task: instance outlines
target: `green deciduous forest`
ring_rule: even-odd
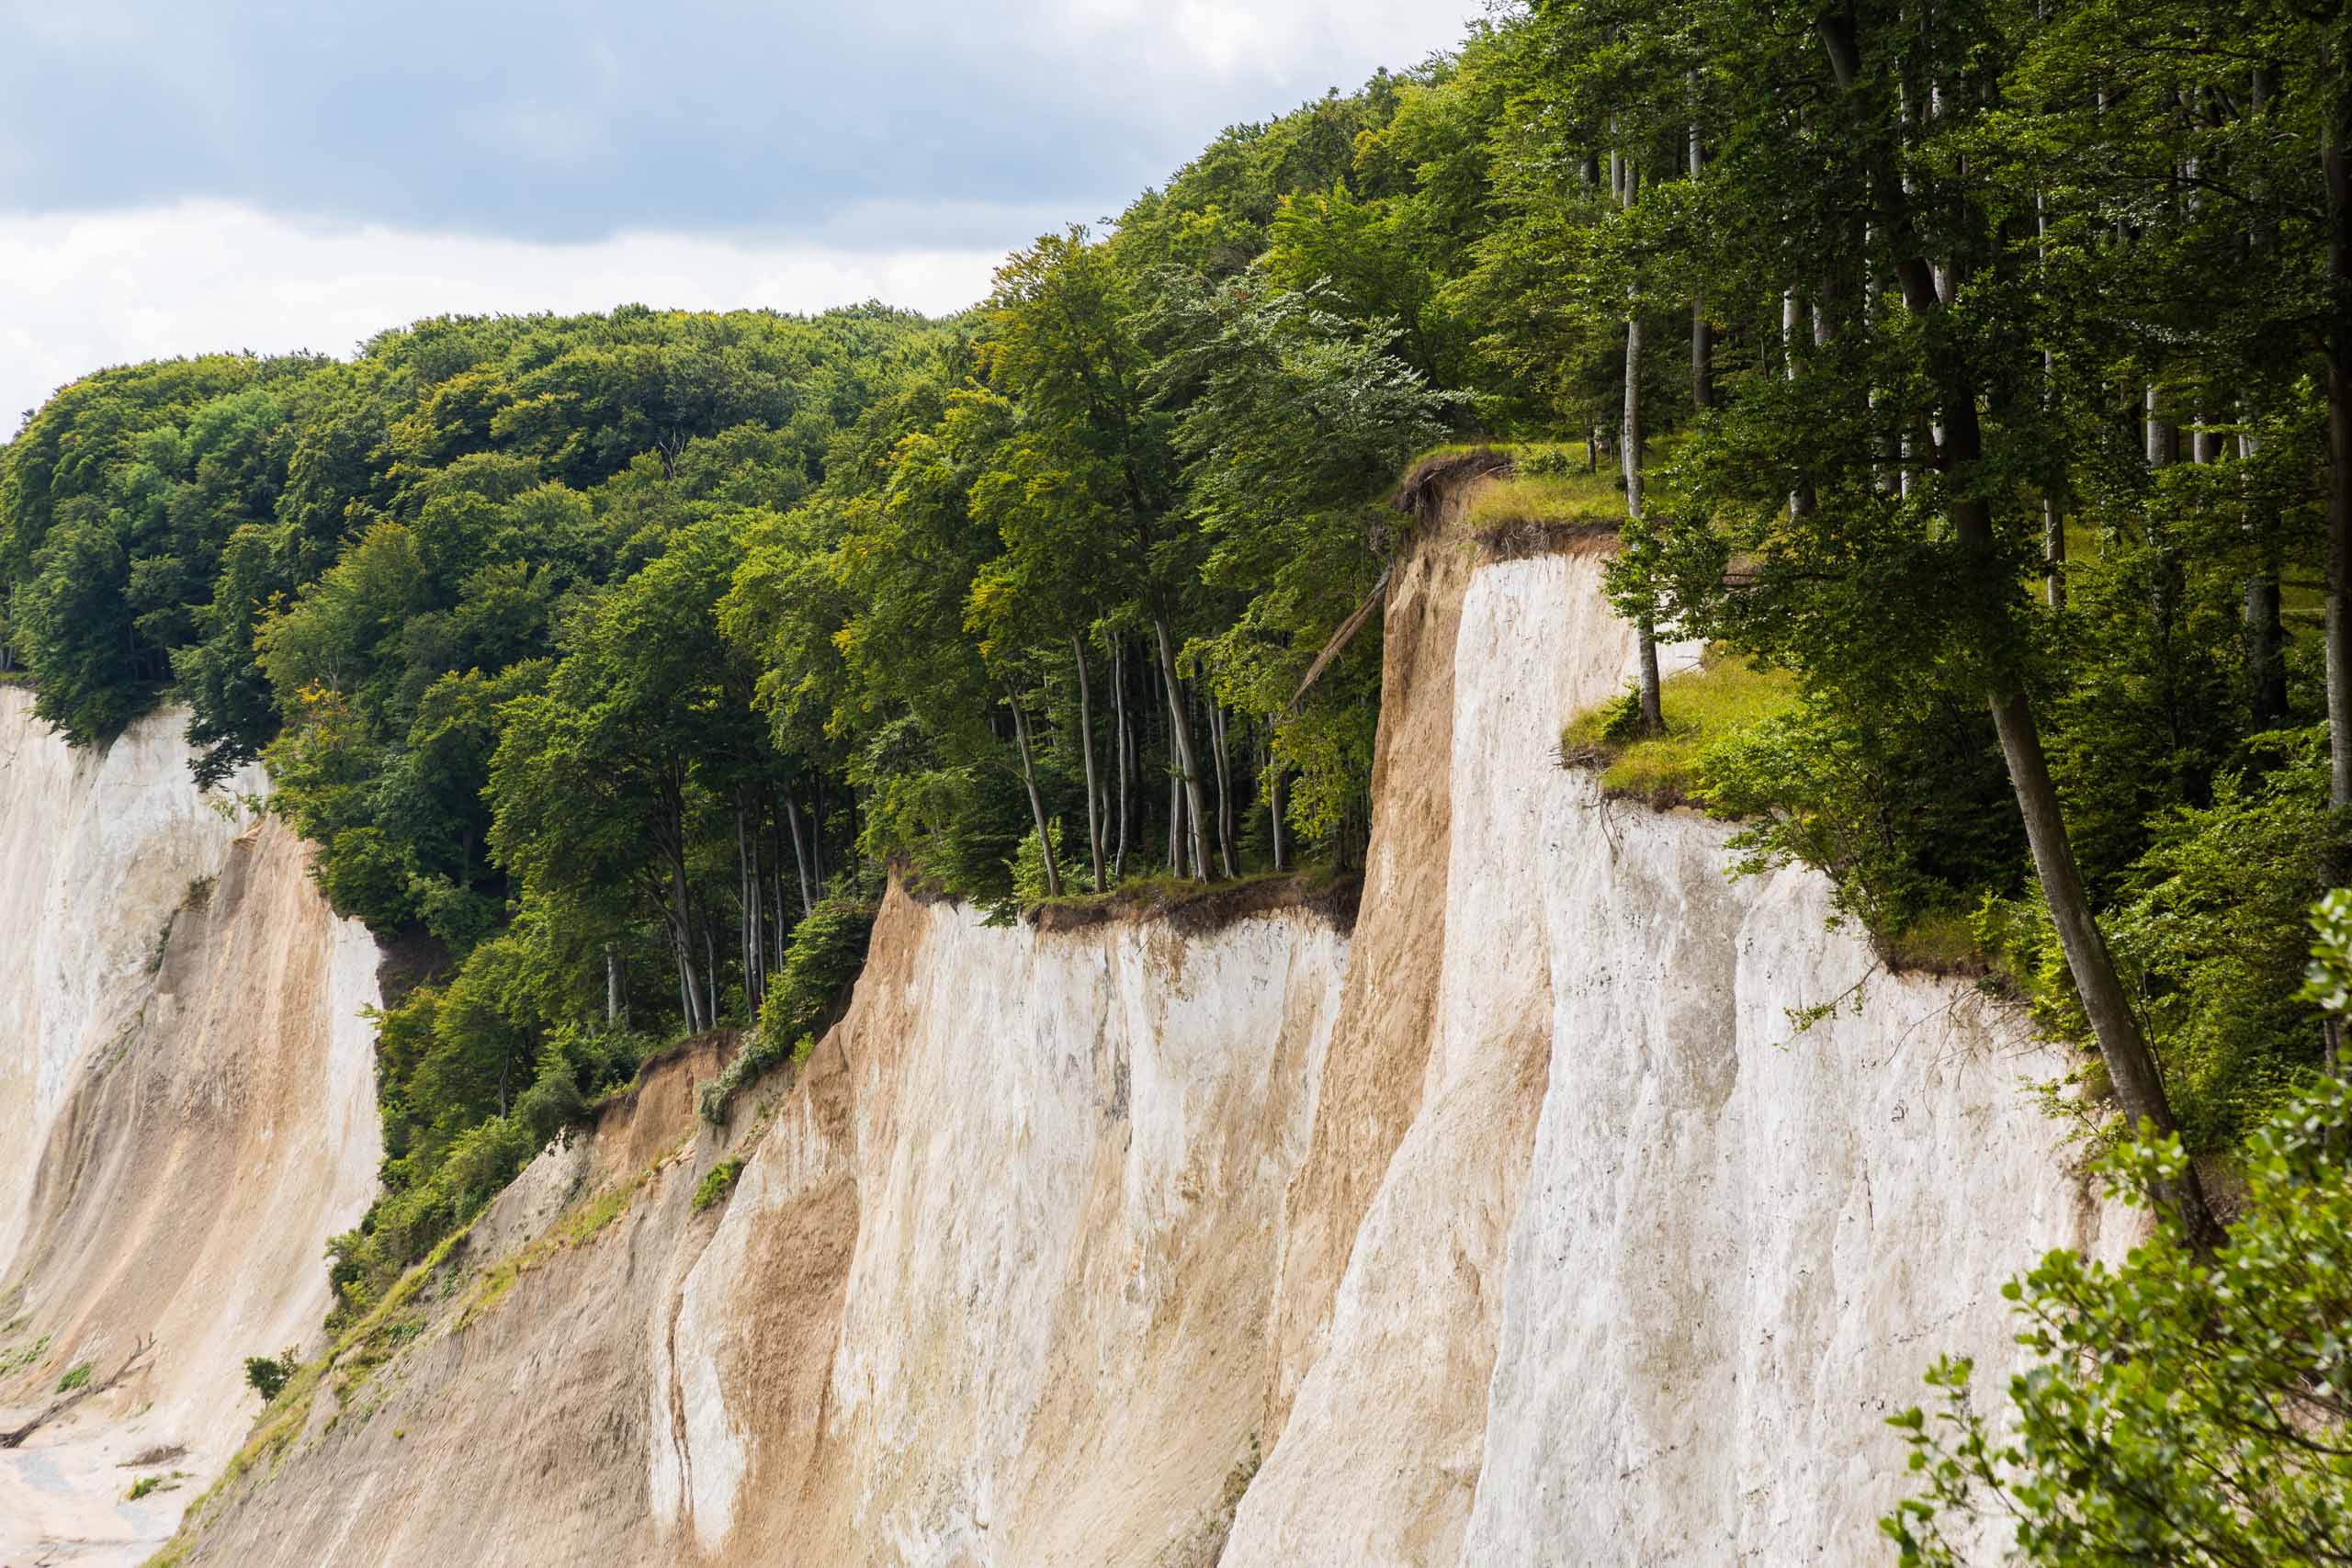
[[[2302,997],[2310,905],[2352,870],[2352,46],[2339,8],[2109,0],[1572,0],[1500,9],[1452,52],[1221,136],[1098,231],[1071,226],[1006,257],[988,298],[949,321],[888,310],[431,320],[383,333],[348,358],[219,356],[103,369],[57,392],[0,453],[0,660],[75,741],[99,745],[162,702],[186,705],[208,783],[262,761],[333,904],[413,953],[425,978],[381,1019],[385,1197],[332,1263],[342,1312],[361,1308],[659,1044],[727,1024],[756,1041],[707,1109],[821,1027],[857,968],[886,868],[999,912],[1166,879],[1348,874],[1363,855],[1382,656],[1374,597],[1419,525],[1391,501],[1415,457],[1453,444],[1498,443],[1621,527],[1611,592],[1629,620],[1771,675],[1765,709],[1699,750],[1688,797],[1740,822],[1747,864],[1814,863],[1890,955],[1927,931],[1962,932],[1966,964],[2086,1050],[2087,1089],[2111,1120],[2224,1163],[2324,1070],[2336,1026]],[[2144,1173],[2200,1257],[2222,1235],[2198,1163],[2174,1158]],[[1610,725],[1631,738],[1677,722],[1652,669]]]

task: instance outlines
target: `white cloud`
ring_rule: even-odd
[[[99,366],[225,349],[347,353],[379,331],[432,314],[596,310],[628,302],[693,309],[768,308],[803,312],[871,299],[941,314],[980,299],[1005,247],[1027,238],[1026,214],[1007,214],[1001,244],[881,250],[630,232],[591,243],[560,244],[402,231],[375,225],[333,228],[299,224],[239,205],[190,202],[163,209],[74,216],[0,214],[0,432],[14,432],[18,412],[37,405],[59,386]],[[960,239],[988,226],[977,217],[958,226]]]
[[[1304,82],[1347,86],[1379,63],[1396,69],[1418,63],[1429,51],[1458,43],[1465,19],[1478,13],[1477,0],[1051,0],[1070,26],[1099,45],[1114,40],[1166,66],[1170,47],[1215,77],[1241,75],[1294,85]],[[1268,104],[1267,112],[1278,112],[1288,104]],[[1179,78],[1192,78],[1193,73],[1176,70]]]

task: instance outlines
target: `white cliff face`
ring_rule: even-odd
[[[1826,884],[1802,871],[1729,882],[1723,826],[1608,801],[1554,755],[1563,721],[1623,687],[1634,647],[1601,597],[1598,553],[1487,563],[1441,526],[1397,575],[1386,612],[1386,679],[1370,864],[1351,934],[1302,908],[1266,908],[1199,930],[1128,917],[1075,930],[987,927],[974,912],[892,893],[850,1013],[794,1080],[772,1082],[724,1136],[694,1128],[689,1064],[674,1064],[582,1149],[552,1151],[492,1213],[435,1299],[447,1303],[347,1420],[319,1422],[278,1470],[211,1508],[190,1562],[837,1562],[907,1568],[1491,1568],[1512,1564],[1807,1564],[1874,1561],[1877,1517],[1903,1489],[1903,1446],[1882,1417],[1921,1397],[1920,1372],[1941,1353],[1975,1355],[1993,1387],[2014,1353],[1998,1284],[2055,1245],[2114,1246],[2027,1089],[2067,1066],[1965,986],[1880,974],[1865,946],[1829,926]],[[548,1235],[559,1211],[643,1168],[626,1219],[537,1255],[494,1309],[468,1320],[466,1276]],[[729,1154],[746,1162],[723,1211],[692,1211],[695,1180]],[[1801,1032],[1790,1015],[1836,1001],[1835,1015]]]
[[[44,1404],[65,1370],[87,1361],[101,1378],[149,1346],[135,1375],[0,1458],[0,1561],[74,1544],[74,1562],[135,1562],[170,1531],[191,1486],[127,1504],[125,1460],[152,1448],[187,1450],[164,1468],[209,1480],[241,1439],[258,1401],[243,1387],[243,1359],[315,1339],[328,1299],[322,1256],[326,1237],[354,1224],[372,1199],[381,1145],[374,1101],[372,1025],[378,949],[362,926],[333,918],[310,881],[304,850],[280,824],[234,808],[233,795],[266,788],[256,769],[232,782],[229,795],[201,797],[191,782],[178,714],[145,718],[103,752],[74,751],[35,718],[25,693],[0,687],[0,1427]]]
[[[2058,1052],[2029,1044],[1963,987],[1884,975],[1861,942],[1829,929],[1826,883],[1807,872],[1727,882],[1720,828],[1603,803],[1589,778],[1560,774],[1533,800],[1512,789],[1555,745],[1560,718],[1601,694],[1553,676],[1573,665],[1555,639],[1595,640],[1577,621],[1578,562],[1555,559],[1491,567],[1473,582],[1463,613],[1461,670],[1521,665],[1526,682],[1506,698],[1481,681],[1456,704],[1455,792],[1496,808],[1470,880],[1510,890],[1493,917],[1526,932],[1548,981],[1551,1046],[1546,1090],[1500,1276],[1500,1324],[1465,1564],[1804,1562],[1865,1560],[1901,1475],[1902,1446],[1881,1418],[1918,1399],[1922,1367],[1946,1349],[2004,1365],[2014,1328],[1997,1286],[2049,1246],[2094,1242],[2097,1219],[2027,1088],[2066,1070]],[[1834,1016],[1801,1032],[1792,1015],[1843,1000]]]
[[[1141,1562],[1222,1534],[1216,1499],[1258,1431],[1258,1369],[1251,1347],[1264,1318],[1282,1185],[1299,1155],[1334,1011],[1345,942],[1323,919],[1295,909],[1258,916],[1197,939],[1131,921],[1057,934],[988,928],[965,909],[898,901],[852,1020],[820,1050],[840,1054],[853,1110],[832,1120],[791,1101],[752,1155],[725,1220],[687,1280],[671,1375],[656,1382],[657,1426],[679,1411],[674,1443],[654,1445],[652,1497],[659,1527],[717,1549],[746,1517],[745,1483],[763,1471],[755,1450],[786,1448],[757,1416],[775,1368],[761,1365],[758,1298],[774,1279],[762,1256],[778,1228],[805,1223],[812,1193],[846,1174],[857,1200],[834,1354],[812,1371],[822,1380],[817,1463],[842,1474],[839,1528],[877,1561],[912,1563]]]
[[[187,750],[171,717],[160,715],[139,722],[103,752],[73,750],[35,716],[31,695],[21,688],[0,686],[0,1102],[10,1109],[0,1120],[0,1281],[7,1279],[28,1217],[26,1206],[43,1143],[79,1067],[134,1023],[150,989],[140,982],[160,948],[164,927],[197,879],[216,874],[239,828],[199,798],[186,773]],[[231,787],[254,788],[250,777]]]

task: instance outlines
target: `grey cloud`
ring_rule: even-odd
[[[1418,35],[1419,49],[1452,41],[1464,6],[1393,0],[1380,37],[1348,25],[1351,8],[1304,0],[1313,21],[1287,31],[1295,57],[1213,60],[1175,45],[1175,7],[1136,7],[1124,26],[1116,1],[910,0],[892,7],[692,0],[668,5],[588,0],[264,3],[260,0],[78,0],[73,6],[0,0],[0,208],[39,214],[218,197],[306,218],[564,242],[644,229],[802,235],[876,247],[1003,241],[1007,209],[1089,219],[1163,176],[1222,123],[1265,117],[1325,86],[1358,81],[1394,39]]]

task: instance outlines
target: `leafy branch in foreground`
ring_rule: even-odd
[[[2186,1159],[2177,1136],[2141,1136],[2101,1161],[2112,1193],[2155,1214],[2154,1234],[2116,1268],[2062,1249],[2003,1290],[2028,1324],[2018,1341],[2037,1360],[2009,1381],[2007,1409],[1990,1415],[1971,1407],[1973,1366],[1965,1359],[1944,1359],[1927,1377],[1944,1400],[1933,1416],[1915,1407],[1891,1421],[1905,1433],[1920,1490],[1881,1522],[1906,1565],[1939,1568],[1964,1562],[1983,1540],[2008,1534],[2014,1561],[2083,1568],[2156,1564],[2194,1568],[2352,1562],[2352,1079],[2318,1077],[2252,1137],[2245,1151],[2246,1199],[2223,1247],[2201,1257],[2159,1194],[2177,1180]],[[2338,890],[2321,902],[2309,998],[2337,1017],[2352,1010],[2352,892]]]

